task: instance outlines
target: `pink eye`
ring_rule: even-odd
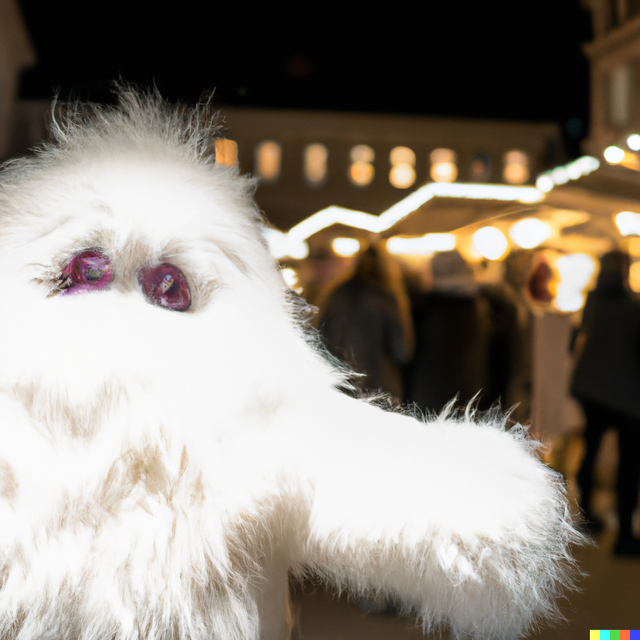
[[[138,281],[145,295],[150,303],[167,308],[179,311],[187,311],[190,306],[190,290],[184,274],[176,267],[168,263],[163,263],[156,266],[150,266],[141,268],[138,273]]]
[[[111,281],[113,276],[110,262],[108,258],[100,252],[93,250],[87,250],[74,256],[62,272],[61,283],[61,288],[64,289],[64,293],[77,293],[91,291],[105,288]]]

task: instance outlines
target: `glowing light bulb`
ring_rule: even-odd
[[[536,182],[536,186],[540,191],[547,192],[551,191],[554,188],[555,184],[553,179],[550,175],[546,174],[542,174],[537,178]]]
[[[629,211],[622,211],[615,216],[615,222],[620,232],[624,236],[640,236],[640,214]]]
[[[498,229],[492,226],[488,226],[480,229],[474,233],[472,241],[475,249],[481,256],[491,260],[499,260],[504,254],[508,247],[508,241],[504,234]]]
[[[628,136],[626,141],[629,148],[634,151],[640,151],[640,134],[632,134]]]
[[[559,185],[567,183],[569,180],[569,174],[567,170],[563,165],[554,169],[551,174],[554,182]]]
[[[513,224],[509,231],[509,235],[514,242],[521,247],[526,249],[530,249],[539,245],[550,237],[552,231],[550,226],[541,220],[534,218],[524,218]]]
[[[608,163],[613,164],[617,164],[621,162],[624,158],[624,151],[620,147],[614,146],[610,146],[605,149],[604,154],[604,158]]]
[[[332,249],[338,256],[349,257],[355,255],[360,249],[360,243],[357,239],[339,237],[332,240]]]

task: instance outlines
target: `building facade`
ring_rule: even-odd
[[[531,184],[541,171],[562,161],[564,153],[559,129],[556,124],[353,113],[281,110],[222,108],[225,119],[223,135],[238,146],[222,154],[229,162],[238,161],[242,172],[250,172],[261,178],[257,194],[258,203],[276,227],[285,230],[317,211],[334,204],[375,214],[386,210],[414,188],[427,181]]]
[[[614,145],[627,150],[638,151],[627,147],[626,141],[629,136],[640,133],[640,0],[582,0],[591,11],[594,39],[583,47],[590,63],[591,85],[591,121],[589,137],[585,142],[585,152],[600,158],[607,147]]]

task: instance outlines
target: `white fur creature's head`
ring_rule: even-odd
[[[78,109],[53,128],[55,140],[32,157],[11,162],[0,175],[0,272],[4,277],[4,304],[0,305],[0,385],[18,390],[38,404],[55,402],[64,414],[65,408],[96,414],[96,400],[108,406],[141,389],[152,389],[155,401],[180,414],[211,409],[216,403],[237,404],[246,396],[269,395],[271,403],[287,384],[296,385],[293,349],[303,358],[310,357],[289,334],[296,329],[288,316],[286,288],[261,235],[261,218],[252,199],[254,183],[233,168],[216,165],[208,151],[216,125],[203,108],[190,111],[165,105],[160,98],[123,91],[117,108]],[[163,285],[174,298],[180,286],[189,293],[177,306],[161,295]],[[280,390],[263,387],[278,379]]]

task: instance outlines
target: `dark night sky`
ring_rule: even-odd
[[[37,66],[23,74],[21,93],[24,98],[48,98],[57,90],[63,98],[73,94],[96,100],[106,100],[111,79],[119,78],[143,84],[154,82],[167,98],[196,101],[204,90],[214,90],[219,104],[404,113],[556,121],[563,126],[566,139],[573,153],[588,121],[588,66],[580,46],[591,39],[590,15],[580,7],[580,0],[519,0],[389,2],[381,9],[374,9],[371,2],[321,2],[315,10],[310,2],[252,4],[229,1],[184,0],[161,7],[159,2],[137,1],[89,2],[82,0],[19,0],[39,59]]]

